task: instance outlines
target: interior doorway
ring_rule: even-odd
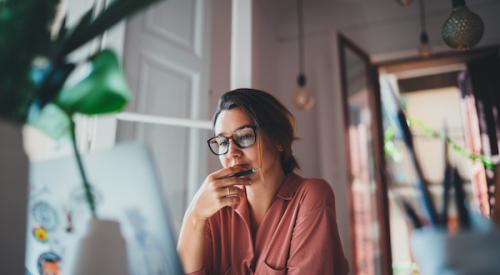
[[[412,274],[417,269],[409,249],[412,227],[407,221],[399,202],[404,199],[419,210],[419,193],[417,189],[416,173],[410,164],[408,152],[401,137],[392,128],[386,114],[395,108],[403,107],[408,118],[426,181],[436,205],[441,205],[442,182],[444,173],[445,156],[449,156],[449,162],[459,170],[460,176],[464,179],[472,208],[488,217],[493,209],[492,199],[494,191],[492,184],[494,159],[498,157],[498,124],[499,98],[493,93],[500,88],[500,81],[496,80],[500,74],[499,46],[488,47],[465,51],[453,51],[435,54],[428,57],[415,57],[374,63],[365,51],[340,33],[338,39],[341,65],[342,89],[347,155],[349,159],[348,179],[350,195],[354,274]],[[449,226],[453,228],[454,214],[451,209]]]

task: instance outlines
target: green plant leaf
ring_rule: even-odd
[[[65,15],[61,23],[61,25],[58,31],[57,38],[57,39],[61,39],[66,35],[67,31],[66,25],[67,19],[67,15]]]
[[[65,55],[69,53],[88,42],[108,29],[123,19],[152,4],[162,0],[115,0],[101,13],[88,26],[81,30],[73,32],[68,38],[60,54]]]
[[[62,109],[69,114],[79,113],[90,115],[105,114],[120,111],[126,106],[130,98],[130,93],[124,76],[117,57],[112,50],[107,49],[102,51],[92,58],[90,62],[80,66],[73,73],[68,79],[56,100],[56,104]]]

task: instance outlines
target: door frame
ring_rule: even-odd
[[[381,254],[381,268],[383,274],[392,274],[392,264],[389,219],[388,196],[386,179],[385,174],[385,168],[383,148],[383,131],[379,80],[378,67],[373,64],[368,54],[343,34],[339,32],[337,35],[341,75],[341,84],[342,102],[344,125],[344,133],[346,144],[345,149],[347,165],[347,178],[350,185],[352,183],[349,136],[349,114],[347,98],[348,97],[345,52],[346,49],[350,49],[364,61],[367,74],[366,77],[369,94],[369,105],[374,117],[372,121],[371,130],[373,134],[373,148],[375,153],[374,160],[374,168],[376,183],[376,208],[380,235],[379,244],[379,250]],[[352,188],[348,188],[350,198],[349,202],[351,211],[349,213],[351,225],[354,225],[353,198]],[[355,234],[355,227],[350,228],[353,261],[356,259]],[[352,274],[356,274],[357,265],[353,264],[354,269]]]

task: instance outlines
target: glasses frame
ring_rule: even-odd
[[[229,151],[229,145],[225,148],[227,148],[224,153],[218,153],[214,151],[210,145],[211,141],[217,138],[223,137],[227,139],[227,140],[229,144],[229,140],[232,140],[233,142],[238,148],[243,149],[248,148],[254,145],[257,141],[257,126],[253,125],[245,125],[235,130],[231,136],[229,137],[222,135],[218,135],[211,138],[207,140],[207,144],[211,152],[215,155],[219,156],[227,154]],[[242,146],[242,145],[238,143],[234,137],[234,133],[245,128],[249,128],[252,129],[255,137],[254,142],[250,145],[246,146]]]

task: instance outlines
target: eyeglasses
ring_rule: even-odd
[[[235,130],[231,137],[227,137],[220,135],[210,138],[207,142],[209,147],[213,154],[218,155],[224,155],[228,153],[229,149],[229,139],[232,139],[235,145],[236,145],[240,148],[248,148],[255,144],[256,140],[256,126],[252,125],[246,125],[242,127]]]

